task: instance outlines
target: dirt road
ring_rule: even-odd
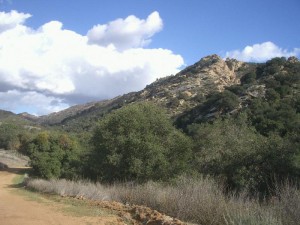
[[[98,217],[89,217],[83,216],[79,217],[70,215],[58,209],[62,206],[51,204],[47,204],[29,200],[23,196],[16,193],[14,185],[12,185],[12,181],[19,169],[10,169],[7,171],[0,171],[0,225],[101,225],[124,224],[117,216],[113,215],[104,216]]]

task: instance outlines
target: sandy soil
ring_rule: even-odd
[[[15,155],[8,151],[0,151],[0,225],[124,225],[128,224],[135,225],[185,225],[185,223],[144,206],[126,205],[116,202],[94,201],[82,199],[77,201],[86,201],[91,207],[95,207],[101,211],[100,216],[88,216],[74,215],[66,212],[63,205],[57,202],[51,201],[47,204],[44,202],[30,200],[23,195],[20,195],[16,188],[20,188],[13,184],[13,178],[20,173],[24,174],[26,168],[22,167],[28,164],[28,160]]]
[[[12,184],[12,180],[20,169],[10,169],[7,171],[0,171],[0,224],[3,225],[69,225],[111,225],[115,224],[118,225],[125,224],[122,219],[117,216],[111,215],[103,217],[77,217],[69,215],[57,209],[57,208],[61,206],[50,205],[33,201],[28,200],[23,196],[19,195],[14,191],[15,187]]]

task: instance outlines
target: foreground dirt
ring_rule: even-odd
[[[18,174],[15,174],[21,170],[19,169],[10,169],[7,171],[0,171],[0,224],[3,225],[71,225],[117,225],[122,225],[126,224],[119,216],[115,215],[109,215],[105,216],[95,217],[80,216],[80,217],[69,215],[58,209],[62,207],[60,205],[46,204],[28,200],[23,196],[16,194],[15,187],[12,183],[13,178]]]
[[[34,194],[39,197],[33,201],[33,197],[28,198],[32,193],[23,189],[20,185],[13,184],[13,179],[19,174],[24,174],[26,169],[24,166],[28,165],[28,158],[19,155],[12,151],[6,151],[0,150],[0,225],[89,225],[184,225],[184,223],[178,220],[163,214],[144,206],[126,205],[118,202],[98,201],[93,201],[81,198],[77,199],[66,197],[56,197],[48,198],[43,195]],[[72,211],[65,210],[71,207]]]
[[[178,220],[160,213],[147,207],[131,205],[126,205],[117,202],[93,201],[82,199],[75,200],[79,202],[84,201],[92,209],[99,209],[100,213],[100,216],[83,216],[81,212],[78,216],[68,213],[64,213],[63,204],[53,201],[45,199],[48,203],[30,200],[25,196],[18,194],[17,190],[21,188],[14,184],[13,183],[13,178],[17,176],[18,173],[22,173],[22,168],[17,168],[13,169],[9,168],[4,171],[0,171],[0,225],[7,225],[71,225],[123,225],[127,224],[134,225],[184,225],[184,223]],[[67,197],[61,197],[62,200]]]

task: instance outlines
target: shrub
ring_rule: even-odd
[[[85,181],[81,181],[53,180],[47,181],[39,179],[34,180],[32,179],[27,180],[27,187],[45,193],[55,193],[64,196],[83,197],[88,199],[97,200],[119,201],[126,204],[144,205],[178,218],[184,221],[199,224],[226,225],[298,225],[300,208],[299,190],[295,186],[289,185],[277,188],[277,196],[268,201],[260,201],[256,198],[248,198],[246,193],[241,193],[238,195],[224,195],[222,186],[220,186],[212,179],[200,177],[191,179],[189,178],[181,177],[171,183],[165,184],[166,183],[148,182],[143,184],[125,183],[115,183],[112,185],[103,185],[99,183],[92,183]]]
[[[56,135],[45,132],[38,135],[26,144],[25,148],[30,159],[30,163],[33,169],[34,174],[40,177],[45,178],[73,177],[77,176],[76,165],[78,160],[79,154],[78,147],[75,141],[65,134]]]
[[[256,132],[254,128],[249,126],[244,118],[234,120],[232,119],[216,120],[211,124],[197,124],[189,127],[190,133],[196,142],[194,152],[195,158],[194,166],[201,173],[217,177],[225,182],[230,190],[241,190],[246,189],[249,193],[256,194],[260,193],[261,198],[270,193],[270,189],[274,184],[275,179],[282,180],[289,176],[296,177],[299,170],[294,163],[294,156],[297,152],[297,148],[287,140],[275,135],[269,137],[265,137]]]
[[[255,72],[251,72],[246,74],[240,79],[242,85],[247,84],[251,84],[255,82],[256,80],[256,74]]]
[[[189,138],[175,128],[167,117],[164,111],[152,104],[148,103],[140,103],[127,106],[113,112],[101,120],[95,130],[92,141],[94,146],[94,150],[91,159],[92,172],[94,173],[94,178],[99,178],[106,181],[121,180],[137,180],[142,181],[151,180],[166,180],[178,175],[187,171],[191,152],[191,144]]]

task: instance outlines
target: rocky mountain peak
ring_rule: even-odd
[[[297,57],[293,56],[292,56],[288,58],[288,61],[291,63],[298,63],[299,61],[299,59]]]
[[[214,54],[203,58],[200,61],[184,70],[180,73],[183,74],[187,72],[192,71],[194,76],[200,79],[208,80],[211,84],[215,84],[217,90],[222,91],[225,87],[239,82],[239,78],[242,75],[238,72],[245,69],[249,66],[246,63],[238,61],[235,59],[228,59],[224,60],[218,55]]]
[[[208,67],[221,61],[222,61],[222,58],[219,56],[215,54],[214,54],[212,55],[211,55],[204,57],[198,62],[194,65],[197,65],[197,67]]]
[[[163,78],[156,81],[137,94],[137,98],[155,102],[156,103],[163,105],[172,110],[174,110],[170,113],[175,115],[194,106],[201,97],[213,92],[219,91],[223,91],[225,87],[240,83],[240,77],[244,75],[250,69],[251,65],[247,63],[241,62],[234,59],[222,59],[219,55],[213,54],[205,57],[193,65],[186,68],[176,75]]]

